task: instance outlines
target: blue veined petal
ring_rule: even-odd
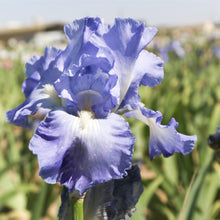
[[[109,114],[107,118],[103,119],[94,119],[91,112],[83,111],[79,113],[79,117],[76,117],[67,113],[61,108],[50,112],[46,118],[39,126],[30,142],[29,149],[35,154],[37,154],[40,168],[40,176],[48,183],[54,183],[57,181],[65,186],[71,191],[78,190],[81,195],[85,190],[94,185],[114,179],[122,178],[123,175],[126,175],[126,169],[130,169],[134,142],[134,137],[130,131],[128,123],[120,116],[113,113]]]
[[[102,29],[103,24],[100,18],[91,18],[87,17],[82,19],[74,21],[74,22],[65,26],[64,29],[66,35],[68,39],[68,44],[66,48],[62,54],[62,61],[64,68],[64,73],[70,76],[73,76],[79,71],[88,66],[99,66],[104,72],[108,72],[112,68],[114,61],[114,59],[108,47],[102,47],[99,45],[95,46],[90,40],[93,35],[97,33],[99,29]],[[68,70],[71,69],[71,71]]]
[[[111,67],[113,62],[113,58],[109,56],[110,54],[107,48],[101,48],[96,46],[90,42],[90,39],[97,31],[103,24],[100,18],[91,18],[87,17],[79,20],[76,20],[72,23],[69,24],[64,27],[64,30],[68,40],[68,44],[66,48],[62,54],[62,59],[61,61],[64,67],[64,71],[72,67],[72,72],[67,72],[68,75],[74,74],[81,68],[85,65],[94,61],[94,57],[96,57],[95,62],[98,62],[104,65],[100,66],[102,67],[104,71],[109,70]]]
[[[27,98],[33,90],[37,86],[39,82],[46,84],[50,82],[53,82],[60,74],[58,70],[59,69],[63,69],[55,62],[58,62],[59,56],[61,52],[61,50],[51,47],[46,47],[45,50],[44,55],[40,57],[41,56],[35,56],[30,59],[26,64],[25,69],[25,73],[27,77],[27,79],[23,82],[22,87],[22,91],[25,95]],[[53,70],[51,74],[48,73],[50,68],[54,69]]]
[[[93,55],[84,54],[80,57],[79,62],[78,64],[73,64],[69,70],[69,71],[65,73],[70,76],[73,76],[78,73],[77,72],[81,71],[81,73],[84,69],[86,72],[88,67],[89,68],[91,73],[96,73],[97,69],[100,69],[105,72],[109,72],[109,70],[113,67],[114,61],[114,59],[110,52],[109,52],[107,48],[99,48],[99,51],[98,50],[97,54]]]
[[[33,115],[39,110],[41,110],[46,115],[47,112],[51,109],[57,106],[61,106],[61,101],[57,94],[53,85],[49,84],[44,84],[46,85],[41,85],[34,89],[24,102],[17,107],[11,110],[6,113],[6,119],[8,122],[13,124],[17,126],[26,127],[28,126],[28,115]]]
[[[150,28],[152,27],[145,28],[145,27],[144,23],[138,22],[132,19],[128,18],[129,19],[124,19],[116,18],[115,20],[115,24],[111,27],[109,28],[108,32],[103,35],[104,40],[106,44],[110,47],[112,51],[117,51],[127,57],[133,57],[137,58],[138,55],[141,51],[143,49],[149,44],[154,37],[157,32],[157,28]]]
[[[25,95],[27,98],[33,90],[37,85],[39,83],[40,77],[39,71],[37,71],[35,66],[39,66],[38,65],[40,58],[39,56],[33,56],[26,64],[26,69],[25,74],[26,72],[27,79],[25,79],[22,85],[22,91]]]
[[[125,114],[126,117],[133,117],[138,119],[148,125],[150,129],[150,130],[149,152],[151,160],[156,156],[163,154],[164,157],[168,157],[172,155],[176,152],[181,153],[185,155],[189,153],[193,150],[195,143],[197,139],[196,135],[190,136],[184,135],[176,131],[178,124],[175,120],[176,119],[172,118],[168,125],[161,125],[162,118],[162,114],[159,111],[155,112],[149,109],[142,107],[139,108],[139,109],[131,111]]]
[[[66,104],[67,111],[72,114],[77,115],[77,111],[84,110],[93,111],[96,117],[101,118],[106,117],[107,114],[115,107],[117,102],[116,98],[112,97],[110,91],[115,85],[117,81],[117,76],[108,74],[103,72],[99,69],[96,74],[92,74],[88,71],[84,74],[79,74],[74,77],[71,77],[64,74],[55,82],[55,87],[58,93],[61,98],[67,99]]]
[[[148,73],[146,71],[151,71],[148,75],[149,77],[154,75],[152,81],[154,81],[158,77],[157,82],[161,81],[161,78],[164,72],[161,70],[161,66],[162,61],[159,62],[159,58],[151,58],[154,57],[145,53],[140,54],[144,47],[148,45],[155,35],[158,29],[154,28],[145,28],[143,23],[138,22],[131,19],[116,19],[114,25],[105,29],[97,35],[93,35],[90,41],[97,46],[104,47],[108,47],[111,51],[112,54],[115,59],[114,65],[109,74],[117,74],[118,78],[117,84],[112,90],[112,94],[118,98],[119,105],[123,100],[130,88],[130,93],[137,90],[136,87],[139,87],[139,83],[144,75]],[[145,61],[145,66],[148,69],[143,70],[136,65],[136,63],[142,63],[143,58],[147,59],[141,64],[143,67]],[[152,65],[150,62],[153,60]],[[158,73],[156,72],[160,69]],[[141,73],[143,75],[138,75]]]
[[[143,76],[141,80],[141,85],[148,86],[152,88],[153,87],[159,84],[160,84],[163,79],[164,75],[163,64],[163,62],[160,57],[156,56],[156,55],[145,50],[143,50],[140,54],[135,64],[134,71],[137,75],[141,75]]]
[[[63,68],[58,63],[60,56],[61,50],[55,49],[57,48],[47,47],[43,56],[39,57],[36,56],[30,59],[30,61],[26,65],[26,71],[27,79],[23,82],[22,89],[27,99],[21,104],[15,108],[11,110],[6,113],[6,117],[7,121],[15,125],[24,127],[28,126],[28,115],[32,115],[36,113],[40,108],[43,108],[45,113],[50,109],[56,106],[60,106],[61,103],[53,84],[62,73],[62,72],[59,70]]]
[[[109,219],[113,220],[124,219],[129,219],[135,211],[135,206],[139,198],[143,191],[143,188],[141,180],[140,171],[137,165],[131,167],[131,169],[127,171],[129,174],[122,179],[114,180],[105,183],[99,184],[89,189],[86,194],[84,201],[84,219],[94,219],[98,220]]]
[[[152,53],[147,52],[149,51],[143,50],[139,55],[135,63],[132,74],[132,78],[128,89],[126,94],[121,103],[118,109],[118,110],[123,109],[126,105],[130,105],[134,107],[135,106],[140,102],[140,98],[138,94],[138,90],[141,84],[142,85],[152,87],[156,86],[158,84],[162,81],[164,74],[163,65],[163,61],[158,57]],[[128,79],[125,78],[124,81],[126,82]]]
[[[22,91],[25,95],[26,98],[30,95],[34,88],[38,85],[40,78],[40,76],[38,80],[38,77],[33,75],[33,76],[24,80],[22,84]]]

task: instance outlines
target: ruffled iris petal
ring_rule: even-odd
[[[48,110],[58,105],[60,105],[60,101],[58,96],[53,85],[53,84],[61,74],[60,70],[62,67],[58,63],[60,56],[61,50],[55,49],[57,48],[47,47],[43,56],[39,57],[36,56],[30,59],[30,60],[26,65],[26,71],[27,79],[23,83],[22,90],[27,98],[22,104],[6,113],[6,117],[7,121],[15,125],[24,127],[28,126],[28,115],[32,115],[36,113],[41,107]]]
[[[6,113],[6,120],[11,123],[17,126],[25,127],[28,126],[28,115],[34,115],[40,108],[45,115],[49,110],[57,106],[61,105],[60,99],[57,94],[53,86],[49,84],[46,84],[46,85],[35,88],[28,97],[22,104]]]
[[[25,95],[27,98],[33,90],[37,85],[40,79],[40,74],[38,70],[37,72],[36,66],[38,66],[40,62],[40,57],[38,56],[33,56],[26,64],[26,69],[25,74],[26,72],[27,79],[25,79],[22,85],[22,91]]]
[[[79,71],[85,70],[83,71],[86,72],[88,68],[91,73],[96,73],[97,69],[99,68],[105,72],[108,72],[113,66],[114,60],[111,54],[109,54],[108,59],[105,57],[99,57],[97,53],[95,56],[84,54],[80,57],[79,62],[79,64],[73,64],[70,69],[66,74],[70,76],[74,76]],[[110,53],[106,50],[105,54],[106,54]]]
[[[141,84],[142,85],[152,87],[156,86],[157,85],[162,81],[164,74],[163,65],[163,61],[158,57],[152,53],[147,52],[149,51],[143,50],[139,55],[136,61],[133,70],[133,74],[132,72],[133,77],[126,94],[121,103],[118,109],[119,112],[121,108],[122,110],[127,105],[133,106],[131,107],[136,109],[135,105],[136,107],[140,101],[140,98],[138,94],[138,90]]]
[[[119,104],[124,103],[119,107],[121,108],[128,102],[127,98],[131,98],[131,94],[135,94],[135,97],[132,97],[132,99],[138,99],[137,90],[141,83],[148,85],[153,86],[159,83],[163,77],[162,62],[160,59],[148,53],[141,52],[150,42],[153,38],[157,32],[157,28],[145,28],[143,23],[138,22],[131,19],[115,19],[115,24],[112,26],[104,29],[98,34],[92,37],[91,41],[94,45],[103,47],[107,47],[110,49],[112,54],[115,59],[114,65],[110,73],[113,74],[117,74],[118,78],[117,85],[112,89],[112,93],[116,97],[118,97]],[[154,79],[151,79],[151,82],[146,82],[152,75]],[[144,78],[142,82],[143,76]]]
[[[64,67],[65,69],[69,68],[72,64],[77,64],[81,54],[82,53],[80,53],[84,44],[87,43],[89,36],[95,31],[96,31],[100,23],[101,22],[99,18],[95,19],[91,18],[83,18],[85,19],[76,20],[73,22],[69,24],[64,26],[64,31],[66,35],[68,40],[68,44],[62,55],[63,59]],[[97,48],[91,45],[89,53],[96,54],[97,50]],[[86,35],[84,34],[86,31]]]
[[[48,116],[39,126],[30,143],[30,150],[35,154],[37,154],[40,168],[40,175],[47,183],[54,183],[57,181],[67,186],[70,191],[79,190],[80,194],[81,194],[88,188],[99,183],[114,179],[120,178],[127,173],[125,170],[129,168],[131,164],[130,160],[131,160],[133,150],[134,138],[130,131],[128,124],[122,117],[113,113],[109,114],[107,118],[103,119],[93,119],[90,112],[81,112],[80,117],[76,117],[67,113],[61,109],[56,109],[58,110],[51,111]]]
[[[108,71],[112,67],[113,63],[113,58],[110,54],[108,48],[101,48],[97,46],[90,42],[90,38],[96,33],[101,26],[103,26],[102,22],[100,18],[91,18],[87,17],[79,20],[76,20],[72,23],[69,24],[64,27],[64,30],[68,40],[68,44],[66,48],[62,54],[62,63],[64,67],[64,71],[68,70],[71,66],[72,70],[71,72],[66,71],[68,75],[74,75],[77,71],[83,67],[91,64],[95,64],[99,63],[101,68],[105,71]]]
[[[192,136],[190,136],[184,135],[176,131],[178,124],[175,120],[176,119],[172,118],[168,125],[161,125],[162,118],[162,114],[159,111],[155,112],[151,110],[146,108],[140,107],[140,109],[129,112],[124,115],[127,117],[133,117],[138,119],[145,123],[149,126],[150,130],[149,152],[151,160],[156,156],[163,154],[164,157],[168,157],[172,155],[176,152],[181,153],[184,155],[188,154],[192,151],[194,146],[197,139],[196,135]]]
[[[135,64],[134,71],[138,78],[138,75],[144,76],[141,78],[141,82],[140,84],[142,85],[151,87],[151,88],[159,84],[160,84],[163,79],[164,75],[163,64],[163,62],[160,57],[157,56],[152,53],[147,52],[149,51],[143,50],[140,54]]]
[[[60,52],[61,54],[61,50],[51,47],[46,47],[45,50],[44,55],[40,57],[39,56],[35,56],[30,59],[26,64],[25,69],[25,73],[27,77],[27,79],[23,82],[22,87],[22,91],[25,95],[27,98],[33,90],[38,84],[40,81],[46,83],[52,82],[57,78],[57,74],[56,73],[60,71],[53,71],[54,73],[49,76],[48,75],[47,73],[49,68],[58,68],[56,69],[63,68],[56,65],[56,61],[57,62]]]
[[[109,28],[108,32],[103,35],[104,40],[107,45],[115,52],[119,52],[122,56],[122,54],[127,57],[137,57],[141,50],[147,46],[151,41],[154,37],[157,32],[157,28],[150,28],[152,27],[145,28],[145,27],[144,23],[138,22],[132,19],[122,19],[118,18],[116,19],[115,20],[115,24],[111,27]]]

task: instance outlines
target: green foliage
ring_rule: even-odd
[[[173,116],[179,123],[178,131],[188,135],[197,134],[198,141],[194,150],[191,154],[184,156],[177,154],[169,158],[158,157],[150,161],[148,153],[148,141],[149,133],[148,129],[144,124],[133,119],[129,119],[132,131],[136,138],[134,158],[143,160],[143,164],[141,168],[144,187],[144,191],[137,205],[137,210],[132,219],[145,220],[158,220],[162,219],[175,220],[215,220],[220,219],[220,161],[217,153],[210,149],[207,144],[207,137],[215,132],[216,128],[220,123],[220,64],[218,59],[211,54],[211,42],[205,42],[202,46],[191,40],[184,43],[184,48],[190,48],[183,60],[171,54],[169,63],[165,63],[165,77],[161,84],[153,88],[141,87],[139,92],[143,103],[149,108],[161,111],[164,117],[163,124],[167,124]],[[8,69],[0,68],[0,90],[1,94],[0,105],[0,152],[0,220],[13,219],[28,219],[37,220],[42,218],[47,219],[55,219],[57,214],[60,201],[60,187],[46,184],[39,178],[37,159],[28,149],[28,143],[34,132],[30,129],[23,129],[8,124],[5,119],[5,112],[13,108],[22,102],[24,98],[20,88],[25,77],[24,72],[24,63],[19,60],[13,61],[12,67]]]
[[[49,214],[49,207],[55,204],[57,210],[58,208],[57,199],[59,202],[59,188],[53,187],[46,184],[38,177],[38,166],[36,158],[31,153],[28,149],[28,143],[34,132],[30,129],[24,129],[8,124],[5,119],[5,112],[17,106],[24,100],[24,96],[21,91],[21,86],[25,77],[24,70],[24,64],[19,59],[13,62],[13,66],[11,68],[7,69],[0,68],[0,92],[1,96],[0,103],[0,111],[1,115],[0,120],[0,152],[1,150],[0,159],[0,220],[15,219],[23,219],[21,220],[30,219],[37,220],[41,218],[41,216],[52,216],[47,219],[54,219],[55,213]]]

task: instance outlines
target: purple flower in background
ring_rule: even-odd
[[[164,62],[168,62],[169,60],[169,52],[174,52],[179,58],[183,58],[185,56],[185,52],[180,41],[176,40],[174,40],[164,47],[160,49],[159,50],[160,55]]]
[[[215,44],[212,48],[213,53],[219,60],[220,58],[220,48],[216,45]]]
[[[100,18],[83,18],[63,27],[68,40],[67,48],[61,51],[54,48],[46,48],[43,57],[33,57],[26,65],[26,72],[27,78],[23,84],[22,89],[27,99],[20,105],[6,114],[7,119],[10,123],[20,126],[28,126],[28,116],[39,112],[44,113],[45,118],[39,125],[30,142],[29,149],[39,157],[40,175],[47,183],[59,183],[65,185],[70,191],[77,190],[81,194],[94,185],[114,179],[119,179],[127,174],[126,170],[130,169],[133,147],[135,140],[130,130],[129,125],[122,116],[138,118],[150,127],[150,135],[149,150],[151,159],[162,154],[167,157],[176,152],[186,154],[192,151],[196,140],[196,136],[188,136],[181,134],[176,131],[178,124],[173,118],[168,125],[161,125],[162,115],[159,111],[155,112],[144,107],[138,94],[138,90],[141,85],[153,87],[161,82],[164,76],[162,59],[144,49],[151,41],[157,32],[155,28],[145,27],[144,24],[130,19],[115,19],[115,23],[111,26],[105,26]]]
[[[169,51],[169,47],[167,45],[163,47],[158,50],[159,52],[159,54],[163,61],[166,63],[169,61],[169,54],[168,56]]]
[[[180,41],[176,40],[175,40],[171,42],[170,45],[170,50],[175,52],[176,54],[179,58],[183,58],[185,56],[185,52],[182,45]]]

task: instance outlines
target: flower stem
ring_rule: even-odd
[[[83,220],[84,218],[83,209],[84,195],[80,195],[77,191],[71,192],[70,193],[66,187],[64,187],[61,196],[61,205],[59,209],[58,218],[60,220]]]
[[[72,211],[72,220],[83,220],[83,198],[81,198],[74,200],[70,200],[71,207]]]

